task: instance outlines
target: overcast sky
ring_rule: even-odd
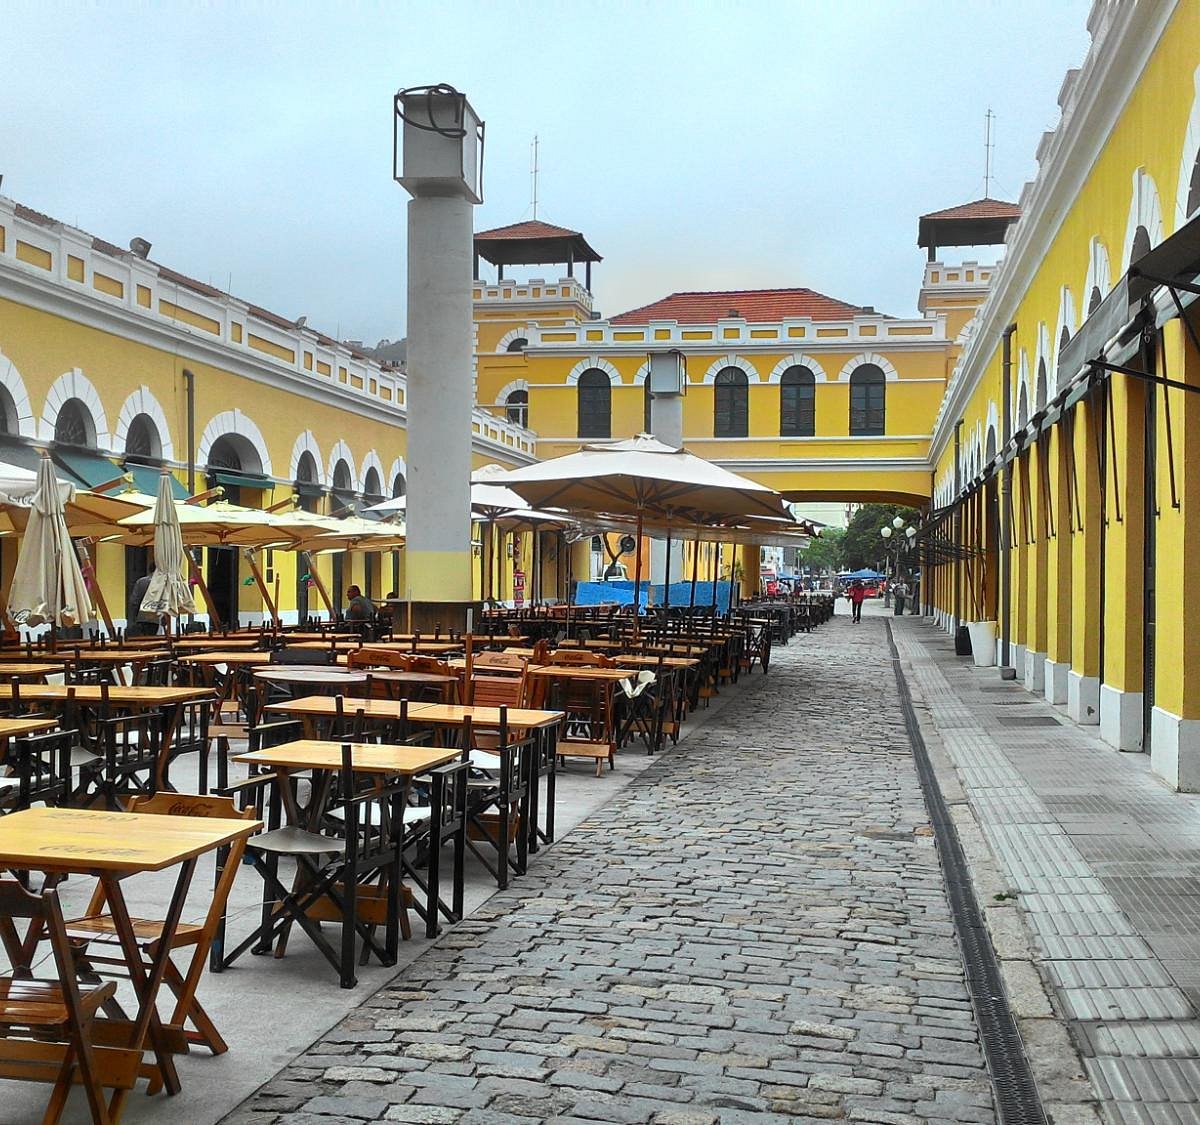
[[[802,286],[898,315],[913,315],[923,256],[915,244],[918,214],[982,196],[984,111],[996,112],[994,196],[1014,200],[1033,171],[1037,139],[1058,121],[1056,95],[1066,69],[1083,61],[1089,0],[833,0],[781,3],[389,3],[21,3],[4,7],[4,74],[0,84],[0,192],[124,246],[135,235],[151,240],[153,259],[332,334],[373,342],[405,332],[405,191],[391,181],[391,95],[401,86],[446,81],[465,91],[487,124],[484,204],[477,210],[477,230],[530,218],[530,140],[540,136],[540,218],[582,230],[605,259],[593,273],[598,308],[611,315],[676,290]]]

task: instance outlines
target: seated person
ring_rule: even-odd
[[[351,585],[346,591],[349,602],[346,610],[345,617],[348,622],[370,625],[375,619],[375,607],[373,602],[362,594],[361,588],[356,585]]]

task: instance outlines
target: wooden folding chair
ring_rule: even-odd
[[[225,906],[246,846],[246,838],[240,838],[227,848],[218,851],[213,895],[205,920],[199,924],[179,924],[170,947],[172,951],[192,948],[191,959],[183,970],[168,958],[164,981],[176,998],[176,1006],[168,1024],[180,1028],[187,1042],[205,1046],[216,1056],[229,1048],[195,995],[200,977],[214,942],[223,945]],[[119,950],[119,939],[111,915],[105,913],[104,891],[97,887],[84,916],[66,923],[69,939],[87,945],[80,957],[81,966],[124,967],[125,961]],[[248,820],[258,819],[254,806],[239,810],[232,798],[223,796],[161,793],[131,799],[128,811],[132,813]],[[134,918],[130,919],[148,968],[156,955],[162,931],[161,921]],[[116,953],[97,953],[97,947],[117,947]],[[196,1030],[188,1030],[185,1023],[190,1020]]]
[[[139,1057],[134,1051],[112,1051],[113,1061],[124,1064],[112,1071],[98,1060],[92,1031],[95,1013],[114,997],[116,986],[112,981],[93,985],[80,985],[56,890],[46,889],[40,895],[27,891],[16,879],[0,878],[0,941],[14,970],[0,979],[0,1077],[50,1082],[54,1086],[43,1117],[43,1125],[59,1123],[73,1084],[83,1085],[94,1124],[105,1125],[116,1117],[104,1100],[103,1088],[131,1089],[137,1076]],[[35,978],[30,975],[38,937],[44,931],[50,942],[57,971],[57,980]],[[30,922],[29,932],[23,940],[18,933],[14,919]],[[119,1093],[112,1096],[116,1106]]]

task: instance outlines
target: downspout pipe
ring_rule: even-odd
[[[999,536],[999,569],[1001,605],[1000,616],[1001,649],[1000,654],[1001,673],[1003,677],[1011,666],[1011,544],[1010,531],[1012,524],[1012,464],[1010,460],[1003,469],[1001,487],[1001,514]],[[1003,447],[1006,451],[1012,438],[1012,340],[1018,327],[1015,321],[1004,330],[1002,338],[1002,418]]]
[[[957,650],[959,630],[962,626],[961,613],[961,598],[962,584],[961,561],[963,533],[961,491],[961,432],[965,421],[961,419],[955,423],[954,434],[954,502],[956,506],[954,513],[954,534],[956,549],[953,567],[953,616],[954,636]]]

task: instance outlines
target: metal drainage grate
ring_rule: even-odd
[[[992,1080],[1001,1125],[1046,1125],[1047,1120],[1025,1050],[1005,993],[997,959],[975,896],[965,856],[952,818],[939,785],[922,736],[902,669],[890,622],[885,622],[893,665],[906,726],[942,866],[945,884],[963,957],[966,981],[980,1030],[982,1048]]]

